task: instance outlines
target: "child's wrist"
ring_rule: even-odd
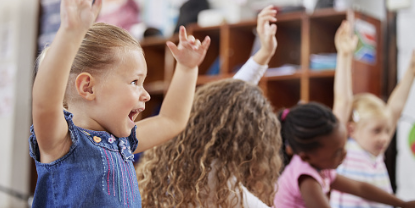
[[[268,65],[268,64],[270,60],[274,54],[275,53],[271,53],[262,48],[253,56],[254,61],[258,63],[260,65]]]
[[[345,58],[352,58],[353,52],[338,51],[338,56],[341,56]]]
[[[185,71],[191,71],[198,70],[198,66],[188,66],[183,64],[179,62],[177,62],[177,69]]]

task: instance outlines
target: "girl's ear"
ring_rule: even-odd
[[[291,156],[294,154],[292,148],[287,144],[285,148],[286,153]]]
[[[305,152],[302,152],[298,153],[298,154],[303,161],[305,162],[309,162],[310,158]]]
[[[81,72],[77,77],[75,81],[76,88],[79,95],[85,99],[88,100],[93,100],[95,99],[94,88],[95,80],[91,74],[85,72]]]
[[[348,134],[350,137],[355,138],[354,135],[356,128],[356,123],[352,122],[348,122],[347,124],[347,128]]]

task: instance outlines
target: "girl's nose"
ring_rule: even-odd
[[[146,102],[148,102],[151,98],[149,94],[145,89],[144,91],[140,97],[141,99],[141,101]]]

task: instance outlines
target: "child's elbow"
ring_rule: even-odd
[[[182,119],[181,119],[175,122],[172,123],[175,123],[175,130],[177,131],[176,135],[183,131],[187,126],[188,122],[189,119],[188,118]]]

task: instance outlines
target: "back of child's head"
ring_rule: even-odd
[[[323,136],[331,134],[333,131],[339,124],[338,120],[329,108],[321,104],[315,102],[311,102],[306,104],[300,104],[290,109],[287,109],[280,111],[278,117],[281,124],[281,136],[284,142],[284,144],[289,146],[295,154],[302,152],[310,152],[322,146],[319,139]],[[284,163],[288,165],[290,155],[284,155],[285,159]]]
[[[390,113],[387,107],[385,102],[376,96],[370,93],[362,93],[354,96],[354,98],[352,106],[352,111],[351,115],[349,119],[349,122],[356,123],[363,123],[359,121],[366,121],[371,119],[382,118],[389,118]]]
[[[95,23],[88,31],[85,36],[72,64],[67,87],[65,94],[64,105],[67,105],[69,102],[77,99],[75,85],[74,87],[76,76],[83,72],[89,73],[93,76],[105,76],[108,72],[116,67],[116,66],[122,59],[123,54],[131,50],[142,50],[139,43],[125,30],[109,24],[101,23]],[[38,65],[40,65],[45,55],[49,51],[47,46],[38,57]]]
[[[243,185],[267,204],[271,205],[275,192],[275,186],[281,165],[281,158],[278,151],[281,145],[281,139],[279,135],[280,125],[269,102],[264,96],[260,88],[240,80],[228,79],[207,84],[199,88],[196,93],[189,121],[185,130],[170,142],[154,149],[150,153],[146,152],[138,172],[139,185],[142,189],[143,206],[178,207],[185,207],[191,204],[203,207],[232,207],[237,204],[229,202],[229,195],[236,190],[241,190],[239,185]],[[207,195],[210,191],[217,198],[211,202]],[[209,183],[216,183],[215,190],[209,190]],[[236,185],[229,187],[228,181],[233,181],[236,177]],[[212,176],[208,177],[211,171],[218,171]]]

